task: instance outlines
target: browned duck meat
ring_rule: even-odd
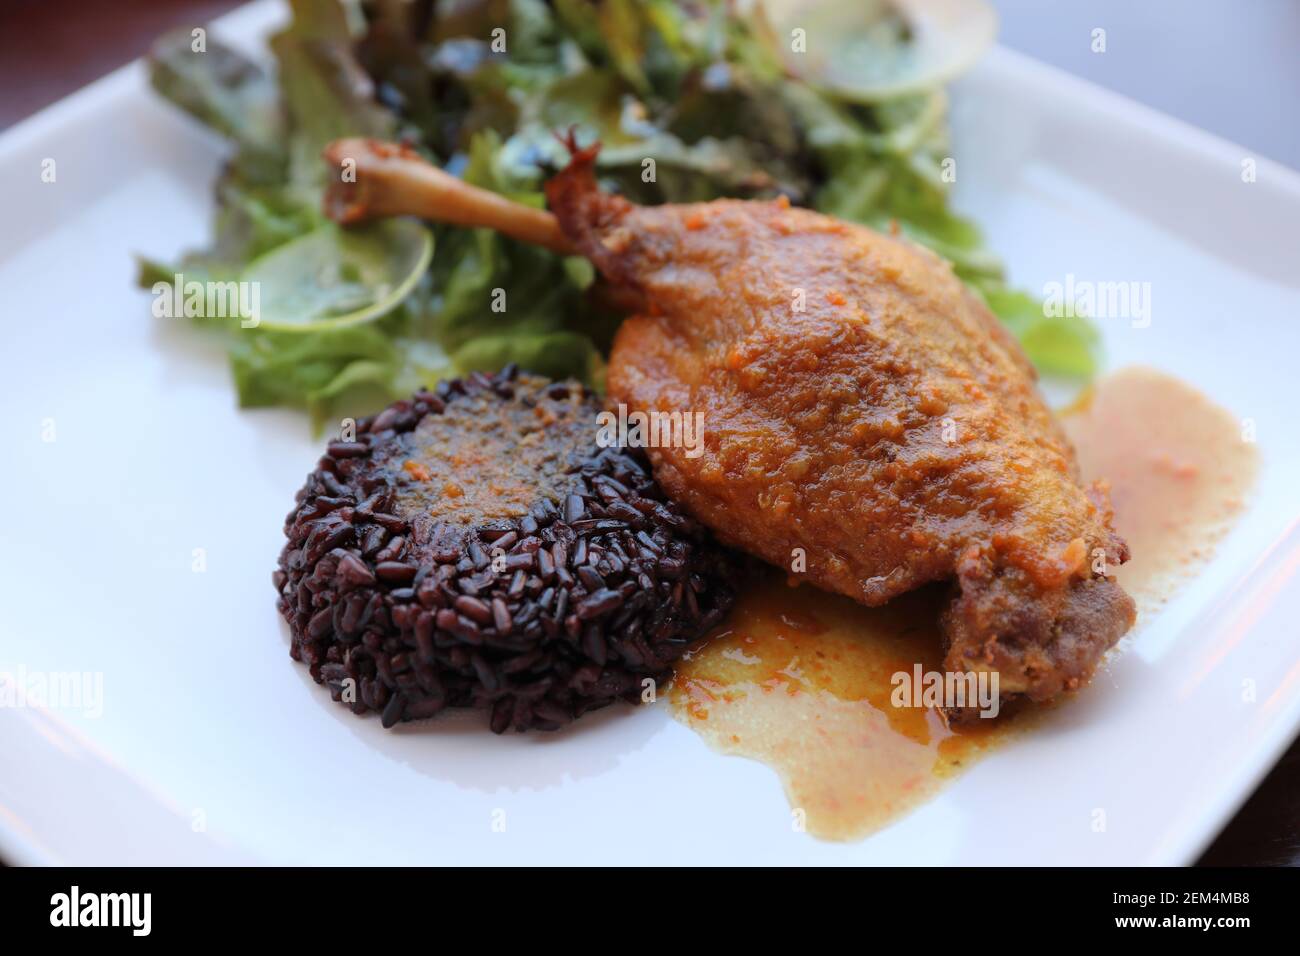
[[[1105,487],[1081,485],[1073,450],[1036,387],[1034,370],[1013,338],[943,260],[917,245],[781,202],[735,201],[642,207],[600,191],[593,174],[596,150],[576,150],[568,167],[546,185],[553,219],[465,186],[398,148],[345,140],[332,146],[326,158],[359,157],[357,185],[335,188],[332,207],[354,221],[378,211],[492,226],[512,236],[587,255],[633,313],[620,329],[610,358],[608,401],[646,412],[703,413],[703,454],[681,446],[650,449],[656,477],[668,494],[727,543],[795,572],[817,586],[874,606],[931,581],[953,581],[953,598],[941,617],[949,670],[998,672],[1001,692],[1045,700],[1089,680],[1105,652],[1133,625],[1134,603],[1109,574],[1129,553],[1112,527]]]

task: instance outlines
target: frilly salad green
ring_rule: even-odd
[[[189,31],[160,38],[149,59],[155,89],[231,142],[232,152],[216,185],[217,211],[211,243],[175,262],[141,261],[141,285],[185,279],[261,282],[262,320],[254,328],[208,319],[227,343],[241,406],[304,406],[318,427],[335,416],[361,414],[445,376],[515,362],[547,376],[576,376],[600,388],[606,353],[620,318],[589,293],[591,265],[480,230],[397,221],[345,235],[321,214],[324,144],[344,136],[403,137],[436,163],[475,184],[540,207],[544,179],[566,160],[552,131],[576,126],[580,141],[601,140],[599,171],[606,184],[642,204],[785,195],[794,203],[882,229],[894,227],[944,256],[1010,327],[1043,373],[1087,377],[1097,368],[1098,335],[1086,318],[1045,316],[1040,299],[1007,287],[1001,263],[984,247],[977,227],[950,210],[942,163],[950,154],[943,83],[970,64],[992,36],[991,13],[977,0],[806,4],[805,26],[791,28],[790,2],[680,4],[663,0],[472,0],[358,5],[344,0],[291,0],[292,22],[271,40],[275,73],[210,39],[196,52]],[[792,56],[801,42],[834,55]],[[656,161],[653,182],[644,174],[646,157]]]

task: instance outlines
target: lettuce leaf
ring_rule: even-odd
[[[309,334],[243,330],[229,337],[230,364],[241,407],[250,408],[285,405],[307,409],[316,432],[338,417],[360,415],[408,395],[421,386],[429,387],[453,371],[453,362],[430,338],[428,328],[427,289],[411,297],[403,306],[377,322],[350,326]]]
[[[949,260],[960,277],[985,298],[1045,374],[1088,377],[1098,368],[1099,335],[1087,318],[1046,316],[1037,298],[1012,288],[975,224],[952,211],[942,166],[949,150],[946,94],[940,88],[870,104],[848,102],[787,74],[763,16],[744,17],[722,0],[683,4],[662,0],[457,0],[455,4],[290,0],[292,22],[270,41],[278,65],[274,74],[209,38],[206,53],[194,53],[188,31],[161,37],[150,56],[150,80],[159,93],[228,140],[233,150],[216,186],[217,211],[210,243],[171,262],[141,259],[139,280],[146,288],[182,272],[187,279],[236,279],[251,261],[321,226],[322,146],[337,136],[403,138],[464,179],[534,206],[543,206],[542,183],[567,158],[552,131],[575,125],[581,138],[603,141],[598,168],[604,185],[645,203],[777,196],[883,230],[894,228]],[[591,296],[592,266],[483,231],[435,225],[436,251],[428,274],[394,310],[362,325],[292,333],[203,321],[226,345],[240,405],[304,407],[317,427],[344,415],[359,415],[442,376],[515,362],[555,377],[574,376],[600,387],[605,358],[620,319]],[[493,44],[494,30],[504,25],[505,51]],[[655,159],[654,177],[647,177],[644,159]]]

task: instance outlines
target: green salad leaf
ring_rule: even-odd
[[[275,247],[246,266],[240,280],[257,285],[260,328],[308,334],[363,323],[389,312],[404,302],[428,269],[434,248],[430,232],[416,221],[397,219],[368,224],[361,228],[343,229],[332,222]]]
[[[432,333],[427,279],[421,288],[400,307],[374,323],[351,325],[315,334],[250,330],[229,337],[230,361],[241,407],[251,408],[283,405],[306,408],[318,432],[337,414],[358,414],[359,410],[377,408],[456,371],[453,364]]]
[[[160,38],[150,57],[150,78],[157,91],[229,141],[231,152],[216,186],[217,211],[209,244],[172,262],[141,259],[140,283],[258,278],[269,285],[272,319],[252,329],[233,321],[197,320],[223,337],[242,406],[288,405],[306,408],[318,426],[335,416],[360,414],[446,375],[516,362],[551,376],[576,376],[600,388],[607,351],[620,318],[593,295],[590,264],[516,242],[489,231],[403,223],[345,239],[320,213],[324,144],[342,135],[403,138],[445,168],[473,183],[535,206],[543,205],[542,184],[567,158],[553,131],[576,126],[579,139],[603,142],[597,166],[604,185],[643,203],[776,196],[882,230],[895,229],[942,255],[1005,322],[1043,373],[1087,378],[1098,368],[1099,336],[1085,317],[1047,317],[1038,298],[1012,288],[974,223],[952,211],[944,162],[950,153],[944,88],[918,80],[917,57],[902,48],[872,69],[872,96],[861,96],[864,73],[838,93],[829,79],[796,74],[765,15],[745,16],[724,0],[475,0],[353,3],[349,0],[290,0],[292,22],[271,40],[274,73],[210,38],[205,52],[194,52],[188,31]],[[870,13],[872,45],[906,45],[916,38],[879,3]],[[910,71],[891,86],[889,62]],[[423,239],[430,232],[435,252],[427,263]],[[654,176],[645,175],[645,158],[655,159]],[[930,52],[945,37],[929,32]]]

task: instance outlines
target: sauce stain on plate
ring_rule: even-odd
[[[780,776],[794,815],[793,824],[820,838],[836,840],[861,839],[935,792],[944,780],[1010,729],[1005,720],[987,720],[956,733],[933,707],[894,707],[892,676],[921,664],[923,671],[939,671],[941,658],[937,618],[943,590],[928,589],[905,595],[880,608],[871,608],[803,586],[788,588],[775,572],[742,594],[726,625],[706,643],[679,662],[671,701],[676,716],[721,752],[751,757],[770,765]]]
[[[1119,581],[1146,613],[1159,607],[1212,556],[1213,549],[1240,512],[1258,467],[1255,445],[1243,437],[1243,423],[1184,382],[1153,369],[1134,367],[1119,371],[1099,384],[1080,410],[1062,418],[1067,434],[1075,445],[1084,480],[1105,479],[1109,484],[1116,528],[1129,544],[1132,559],[1115,572]]]
[[[942,656],[937,620],[948,590],[937,584],[873,609],[805,586],[790,587],[773,570],[750,584],[723,627],[679,662],[671,696],[672,712],[718,751],[759,760],[778,772],[792,809],[792,824],[826,840],[857,840],[876,831],[936,793],[944,783],[984,753],[1026,727],[1042,708],[1003,706],[1000,718],[950,728],[937,708],[894,706],[895,673],[940,672]],[[1063,423],[1077,447],[1084,479],[1109,479],[1117,527],[1128,540],[1134,556],[1118,575],[1143,608],[1156,607],[1205,560],[1240,508],[1255,471],[1255,453],[1233,417],[1178,380],[1150,369],[1127,369],[1103,380]]]

